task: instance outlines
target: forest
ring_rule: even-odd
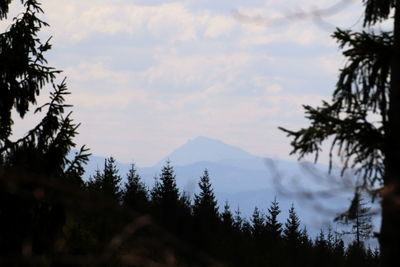
[[[295,131],[280,127],[291,139],[292,153],[302,156],[315,153],[317,161],[322,142],[332,140],[330,157],[337,146],[339,155],[344,159],[344,169],[355,168],[361,176],[361,185],[356,188],[349,210],[337,215],[337,221],[349,226],[349,232],[336,232],[332,228],[322,229],[317,237],[311,237],[301,223],[294,204],[289,207],[280,207],[278,198],[264,207],[255,207],[251,217],[247,218],[228,203],[217,203],[208,170],[199,175],[198,192],[192,197],[177,187],[174,167],[167,161],[151,186],[144,184],[133,163],[123,183],[113,157],[107,158],[104,163],[87,181],[82,178],[91,152],[85,145],[75,150],[79,124],[72,119],[72,106],[65,101],[70,93],[61,71],[47,64],[46,54],[52,49],[51,38],[42,41],[40,31],[49,24],[41,18],[44,12],[38,0],[16,0],[23,10],[9,22],[8,16],[11,0],[1,0],[0,5],[0,19],[11,23],[0,35],[0,265],[6,266],[278,266],[395,266],[398,261],[400,209],[398,202],[400,191],[398,159],[400,155],[399,131],[400,41],[400,1],[392,1],[362,0],[365,7],[364,27],[370,27],[393,16],[394,30],[377,32],[372,29],[360,32],[337,29],[333,35],[348,62],[341,71],[331,102],[323,102],[320,107],[303,106],[311,126]],[[382,208],[382,225],[379,233],[373,233],[366,195],[378,200]],[[33,115],[41,117],[40,121],[22,136],[15,137],[13,129],[16,119],[27,120]],[[39,94],[49,91],[50,101],[38,106]],[[369,247],[368,238],[378,238],[380,248]],[[282,210],[289,210],[287,219],[279,216]],[[371,114],[379,116],[380,122],[371,121]],[[344,236],[350,236],[351,242],[345,241]]]
[[[322,229],[317,237],[313,238],[308,235],[306,226],[302,227],[294,206],[289,207],[289,217],[283,220],[279,216],[281,209],[276,198],[267,208],[266,215],[256,206],[250,219],[243,217],[239,208],[232,210],[228,203],[224,203],[222,213],[215,198],[208,171],[206,169],[198,182],[199,192],[191,199],[177,188],[173,166],[168,162],[163,166],[151,190],[143,183],[133,164],[126,176],[126,183],[121,185],[122,178],[115,165],[115,160],[111,157],[105,160],[104,167],[91,176],[88,182],[81,181],[73,186],[59,188],[59,184],[36,188],[34,194],[34,201],[40,203],[40,221],[23,221],[24,226],[29,225],[35,235],[28,240],[23,239],[27,233],[17,228],[13,231],[7,230],[8,240],[2,244],[3,264],[18,265],[77,265],[90,266],[95,265],[118,266],[379,266],[379,248],[372,248],[363,240],[371,237],[371,217],[359,198],[355,200],[355,218],[349,221],[351,232],[335,232],[332,228]],[[345,243],[342,238],[346,234],[350,234],[352,241]],[[51,201],[47,195],[51,189],[57,197]],[[16,216],[21,216],[21,210],[27,206],[13,206],[20,209]],[[16,217],[9,217],[10,223],[15,221]]]

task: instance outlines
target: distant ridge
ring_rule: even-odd
[[[200,136],[188,141],[152,167],[141,168],[136,166],[139,173],[146,185],[151,189],[154,184],[154,178],[158,177],[166,160],[170,160],[176,175],[176,182],[181,191],[185,191],[191,198],[198,190],[198,182],[205,168],[209,169],[210,179],[221,210],[226,200],[230,203],[232,210],[239,208],[243,215],[249,218],[254,210],[255,206],[265,211],[274,197],[278,197],[282,210],[281,219],[287,218],[287,209],[294,203],[303,224],[307,225],[311,236],[316,236],[321,228],[331,223],[336,215],[346,209],[353,194],[352,187],[344,188],[329,197],[319,199],[317,208],[301,197],[303,192],[309,191],[314,192],[329,192],[333,183],[341,181],[339,169],[334,169],[333,177],[327,176],[328,165],[305,163],[300,164],[296,161],[276,160],[258,157],[247,152],[240,148],[230,145],[218,140]],[[86,181],[97,169],[103,170],[105,158],[92,155],[88,164],[85,168],[86,172],[84,176]],[[131,164],[116,161],[116,165],[122,178],[121,186],[126,182],[126,176]],[[320,212],[324,210],[330,212]]]
[[[251,154],[247,152],[240,148],[230,145],[218,140],[206,137],[200,136],[190,140],[186,143],[172,152],[172,153],[158,162],[155,166],[162,166],[168,159],[175,166],[181,166],[205,161],[210,162],[217,162],[225,160],[252,160],[258,157]]]

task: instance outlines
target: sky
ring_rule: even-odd
[[[294,130],[307,125],[302,108],[302,104],[317,105],[323,100],[329,100],[335,85],[339,69],[345,62],[337,45],[331,37],[334,28],[359,29],[362,25],[362,11],[361,1],[343,1],[343,7],[332,13],[324,12],[318,20],[316,10],[331,7],[335,1],[287,0],[276,1],[270,0],[180,0],[53,0],[43,2],[44,18],[51,26],[40,34],[43,39],[52,36],[53,49],[46,55],[50,65],[62,70],[60,81],[65,75],[71,94],[66,101],[73,105],[73,118],[81,124],[76,142],[81,145],[86,144],[94,155],[111,156],[122,162],[134,161],[140,166],[151,166],[190,139],[200,136],[207,136],[241,148],[253,154],[266,157],[296,160],[294,156],[289,157],[290,141],[277,127],[283,126]],[[16,123],[14,134],[24,134],[34,123],[36,119],[26,119]],[[40,98],[44,101],[48,96],[44,92]],[[15,7],[20,1],[14,1]]]

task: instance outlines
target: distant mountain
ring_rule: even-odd
[[[156,166],[162,166],[169,159],[174,166],[181,166],[205,161],[210,162],[214,162],[230,160],[255,160],[256,156],[252,155],[240,148],[230,145],[224,143],[218,140],[213,139],[205,137],[197,137],[197,138],[190,140],[185,144],[175,150],[169,155],[157,163]]]
[[[332,185],[344,184],[338,174],[339,170],[334,170],[332,175],[328,175],[328,167],[324,165],[280,160],[273,160],[256,156],[249,153],[240,148],[206,137],[197,137],[172,152],[153,167],[142,168],[138,167],[138,172],[150,189],[154,184],[154,178],[159,176],[162,167],[168,159],[174,167],[178,187],[183,190],[191,196],[198,191],[198,182],[205,168],[209,170],[211,183],[216,194],[220,208],[223,208],[224,202],[228,201],[231,205],[232,211],[239,207],[243,215],[250,216],[255,206],[264,211],[276,195],[281,205],[282,212],[281,221],[285,220],[288,208],[293,202],[304,224],[308,225],[310,234],[314,235],[318,233],[320,227],[332,221],[337,213],[346,209],[352,196],[352,189],[345,186],[331,194]],[[92,156],[86,168],[85,180],[94,173],[97,168],[103,169],[105,157]],[[130,168],[130,164],[117,162],[117,167],[124,183],[126,174]],[[306,195],[310,192],[317,192],[317,198],[306,201],[314,195]],[[327,192],[325,195],[320,192]]]

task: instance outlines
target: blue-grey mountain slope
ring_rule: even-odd
[[[248,153],[240,148],[226,144],[218,140],[213,139],[205,137],[197,137],[197,138],[190,140],[185,144],[175,150],[170,154],[166,157],[157,163],[156,166],[162,166],[165,162],[165,161],[169,160],[176,166],[181,166],[195,163],[200,162],[216,162],[220,161],[241,160],[253,160],[257,157]]]
[[[309,163],[302,163],[280,160],[274,160],[258,157],[238,148],[219,141],[204,137],[198,137],[188,142],[174,151],[154,166],[145,168],[138,168],[138,172],[150,189],[154,184],[154,178],[158,176],[164,163],[169,160],[174,167],[178,186],[191,196],[198,190],[197,184],[205,168],[209,170],[211,181],[221,210],[227,200],[230,204],[232,212],[239,207],[243,215],[250,216],[256,206],[262,210],[266,211],[275,196],[281,204],[281,221],[286,220],[287,211],[293,202],[300,217],[312,235],[317,234],[321,226],[332,223],[335,216],[346,209],[352,196],[353,189],[345,184],[339,176],[339,171],[334,169],[332,175],[328,175],[328,167],[324,165],[316,165]],[[87,167],[86,180],[97,168],[103,169],[105,157],[92,156]],[[124,182],[130,164],[117,162],[117,166]]]

